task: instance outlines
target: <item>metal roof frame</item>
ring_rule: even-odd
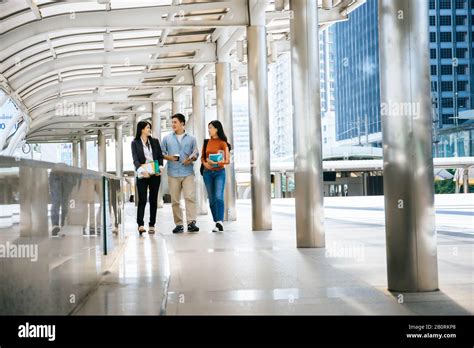
[[[287,0],[155,0],[94,0],[61,2],[46,0],[9,0],[0,4],[1,21],[0,28],[0,80],[6,92],[18,105],[28,118],[26,140],[39,142],[43,134],[47,142],[56,139],[75,138],[80,134],[88,135],[87,122],[79,122],[75,126],[64,125],[56,107],[65,103],[95,103],[95,121],[104,122],[102,118],[116,116],[126,127],[130,127],[132,114],[150,114],[149,105],[154,102],[157,110],[181,95],[189,92],[192,85],[201,84],[206,75],[213,72],[214,64],[225,59],[232,61],[236,71],[240,71],[235,55],[236,41],[245,39],[245,28],[253,21],[263,21],[269,33],[276,41],[288,41],[291,14]],[[347,20],[349,12],[362,4],[366,0],[318,0],[320,25],[324,27],[336,21]],[[253,6],[266,8],[266,18],[252,18]],[[75,123],[84,115],[70,115],[63,122]],[[145,112],[137,111],[137,106],[145,106]],[[283,44],[274,47],[287,47]]]

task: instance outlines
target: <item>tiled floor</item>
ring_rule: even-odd
[[[134,232],[130,234],[122,260],[76,314],[164,314],[162,305],[166,305],[166,315],[200,314],[270,314],[371,315],[378,314],[393,315],[429,314],[440,315],[474,314],[474,238],[464,236],[444,234],[438,235],[439,277],[441,291],[427,293],[407,294],[390,293],[386,289],[385,237],[383,224],[370,222],[381,218],[373,213],[359,223],[350,219],[351,214],[339,214],[350,217],[346,220],[331,215],[329,211],[326,220],[327,249],[296,249],[295,244],[294,219],[290,201],[273,201],[273,231],[251,231],[250,202],[238,201],[238,221],[227,223],[225,233],[213,233],[210,216],[200,216],[197,223],[201,228],[200,233],[175,235],[171,233],[173,226],[170,205],[158,210],[159,234],[137,238]],[[128,206],[127,214],[133,222],[134,206]],[[445,228],[455,227],[450,221]],[[165,291],[168,296],[162,302]],[[135,231],[132,223],[129,230]]]
[[[165,297],[169,280],[169,269],[166,245],[160,234],[154,236],[140,237],[135,233],[134,214],[134,205],[129,205],[126,210],[126,226],[128,233],[123,253],[116,262],[108,275],[104,276],[98,287],[89,296],[76,310],[74,314],[79,315],[120,315],[124,314],[135,315],[153,315],[164,314]]]

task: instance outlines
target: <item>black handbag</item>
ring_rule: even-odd
[[[203,145],[204,151],[202,155],[204,159],[205,157],[206,159],[206,152],[207,146],[209,139],[205,139],[204,142],[204,147]],[[200,172],[203,177],[204,170],[205,168],[202,162],[201,161]]]

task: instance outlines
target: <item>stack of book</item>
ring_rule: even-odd
[[[209,155],[209,159],[214,162],[218,162],[223,160],[223,156],[222,153],[217,153],[219,154],[211,154]],[[217,164],[216,164],[211,165],[216,168],[220,166]]]
[[[156,159],[155,161],[147,163],[144,164],[137,169],[137,176],[138,178],[142,178],[144,177],[142,173],[147,172],[151,175],[160,175],[161,173],[160,167],[158,162]]]

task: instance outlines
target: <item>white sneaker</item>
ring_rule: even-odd
[[[222,232],[224,230],[223,226],[223,222],[222,221],[218,221],[216,224],[216,229],[217,227],[218,231]]]
[[[217,224],[212,230],[212,232],[219,232],[219,230],[217,226]]]

